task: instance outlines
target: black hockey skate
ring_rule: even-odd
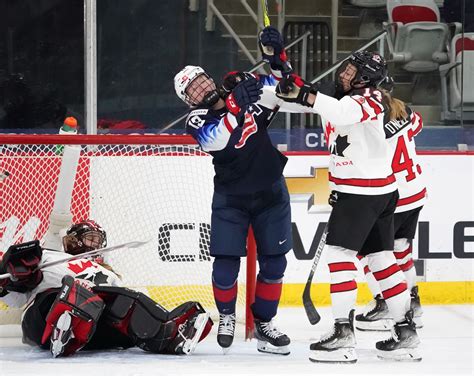
[[[227,353],[229,349],[233,342],[235,330],[236,317],[235,313],[231,314],[219,314],[219,323],[218,328],[217,341],[219,345],[222,349],[224,353]]]
[[[254,322],[255,326],[254,333],[255,337],[258,341],[257,348],[259,352],[283,355],[289,355],[290,353],[288,346],[290,344],[290,340],[288,336],[282,333],[273,325],[273,321],[267,322],[255,319]]]
[[[421,307],[420,300],[418,293],[418,288],[419,287],[415,286],[411,289],[410,294],[411,300],[410,305],[410,309],[413,310],[413,321],[414,321],[416,325],[416,329],[422,328],[423,327],[423,323],[421,317],[423,313],[423,311]]]
[[[379,294],[367,305],[365,313],[355,315],[355,326],[358,330],[365,331],[389,331],[393,325],[393,321],[391,317],[386,303],[382,296]]]
[[[349,315],[349,319],[338,319],[334,324],[332,331],[325,335],[317,342],[310,344],[310,354],[309,359],[314,362],[329,363],[355,363],[357,360],[357,355],[355,351],[355,345],[356,343],[353,324],[354,310],[352,310]]]
[[[189,355],[193,353],[206,326],[209,321],[210,316],[210,312],[205,312],[196,314],[188,319],[185,323],[180,324],[178,328],[178,333],[174,342],[172,346],[176,346],[174,352],[178,354],[182,354]]]
[[[377,342],[376,344],[377,352],[377,356],[381,359],[387,360],[408,361],[420,361],[422,358],[418,352],[417,347],[420,342],[416,332],[415,324],[413,321],[413,311],[411,310],[406,313],[406,319],[403,321],[394,325],[392,329],[392,337],[386,340]]]
[[[72,331],[72,321],[71,312],[65,311],[59,318],[57,322],[51,335],[50,345],[50,349],[51,353],[54,358],[62,356],[64,352],[66,346],[73,337],[74,339],[74,335]]]

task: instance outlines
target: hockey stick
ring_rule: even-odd
[[[266,27],[270,26],[270,20],[268,10],[268,4],[267,0],[261,0],[263,17],[263,21],[264,27]],[[283,76],[287,77],[291,75],[292,72],[293,74],[293,69],[288,61],[285,61],[284,64],[282,72]],[[265,52],[269,55],[273,55],[274,52],[272,47],[261,46],[267,51]]]
[[[41,270],[53,266],[60,264],[65,263],[76,260],[94,256],[113,251],[118,249],[127,248],[136,248],[146,244],[150,241],[136,241],[128,242],[114,246],[94,250],[69,257],[62,259],[53,261],[39,265],[35,271],[40,269]],[[0,279],[5,279],[9,278],[13,280],[17,280],[9,273],[0,274]]]
[[[264,27],[270,26],[270,20],[268,14],[268,5],[267,0],[261,0],[262,5],[263,19]]]
[[[311,298],[310,292],[313,278],[315,271],[319,263],[322,251],[326,243],[326,239],[328,231],[328,224],[326,224],[315,254],[315,257],[304,289],[302,297],[304,308],[307,316],[311,324],[314,325],[318,323],[321,318]]]
[[[270,21],[268,9],[268,0],[261,0],[261,4],[263,17],[263,21],[264,27],[270,26]],[[270,120],[267,126],[268,128],[270,126],[280,109],[283,100],[280,99],[275,106],[272,111],[269,117]],[[287,77],[294,71],[288,61],[286,61],[283,68],[282,75]],[[262,47],[268,55],[273,55],[274,51],[272,47],[267,47],[262,45]]]

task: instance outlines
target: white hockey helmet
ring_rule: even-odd
[[[186,89],[195,78],[202,74],[207,74],[201,67],[197,66],[188,65],[175,75],[174,80],[174,84],[176,93],[180,99],[190,106],[194,106],[196,104],[191,101],[186,92]]]

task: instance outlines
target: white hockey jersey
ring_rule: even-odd
[[[396,178],[399,194],[399,199],[397,204],[396,213],[403,212],[417,208],[424,205],[427,193],[425,183],[422,174],[422,170],[418,160],[414,138],[422,130],[423,124],[421,116],[407,107],[408,118],[401,120],[386,121],[384,125],[386,136],[393,151],[392,168]]]
[[[62,278],[66,275],[90,281],[97,285],[121,286],[121,282],[118,276],[97,263],[87,259],[80,259],[66,262],[43,269],[43,278],[39,285],[33,290],[26,293],[11,292],[0,298],[4,303],[11,307],[20,308],[33,302],[37,294],[53,288],[60,288],[62,285]],[[71,257],[71,255],[61,252],[44,250],[41,261],[40,266],[49,262]]]
[[[369,88],[365,88],[339,100],[320,93],[317,94],[313,107],[313,111],[321,115],[327,144],[331,154],[329,168],[329,180],[331,189],[346,193],[370,195],[378,195],[392,192],[397,189],[396,179],[392,171],[392,152],[385,135],[384,128],[384,109],[381,91]]]

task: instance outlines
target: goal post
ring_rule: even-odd
[[[2,208],[0,212],[0,256],[12,244],[39,238],[44,244],[57,245],[60,231],[73,222],[92,218],[106,230],[109,245],[135,240],[152,240],[143,247],[113,252],[105,256],[105,261],[115,269],[126,286],[144,292],[168,309],[188,300],[197,300],[217,318],[211,283],[212,261],[209,253],[211,206],[213,190],[213,176],[212,157],[198,148],[193,138],[189,136],[149,135],[20,135],[0,134],[0,201]],[[241,259],[247,271],[242,270],[239,277],[238,318],[246,326],[245,336],[251,336],[253,322],[250,309],[254,293],[256,273],[255,269],[256,255],[254,238],[249,234],[247,259]],[[4,305],[0,305],[0,322],[12,310]]]

